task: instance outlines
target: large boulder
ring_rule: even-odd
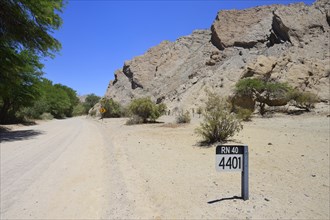
[[[246,48],[251,48],[255,47],[258,43],[262,43],[266,42],[269,37],[272,24],[272,12],[275,8],[275,6],[267,6],[263,7],[259,7],[243,10],[229,10],[219,11],[217,16],[211,27],[212,33],[212,43],[218,48],[222,50],[225,48],[236,46]]]

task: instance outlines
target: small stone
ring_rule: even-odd
[[[269,142],[268,145],[273,145],[273,144]]]
[[[313,177],[316,177],[316,175],[314,174],[310,175]]]
[[[263,199],[268,202],[271,201],[267,198]]]

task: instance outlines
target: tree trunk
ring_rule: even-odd
[[[3,101],[3,105],[0,110],[0,124],[2,124],[6,123],[6,121],[10,107],[11,107],[11,103],[9,99],[4,99]]]

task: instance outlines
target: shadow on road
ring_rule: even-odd
[[[206,203],[211,204],[223,201],[230,200],[241,199],[243,198],[238,196],[235,196],[231,197],[225,198],[214,200],[208,202]]]
[[[0,130],[0,143],[5,142],[10,142],[15,141],[26,140],[32,138],[41,134],[42,134],[42,132],[33,130],[29,129],[31,130],[22,130],[16,131],[4,130]]]

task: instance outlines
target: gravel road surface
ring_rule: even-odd
[[[96,219],[123,216],[129,216],[133,209],[123,194],[125,190],[121,175],[115,164],[110,140],[103,133],[101,123],[96,121],[83,118],[74,118],[63,120],[55,120],[48,122],[43,122],[39,125],[22,127],[1,133],[1,212],[0,219]],[[126,208],[120,208],[124,202]]]

